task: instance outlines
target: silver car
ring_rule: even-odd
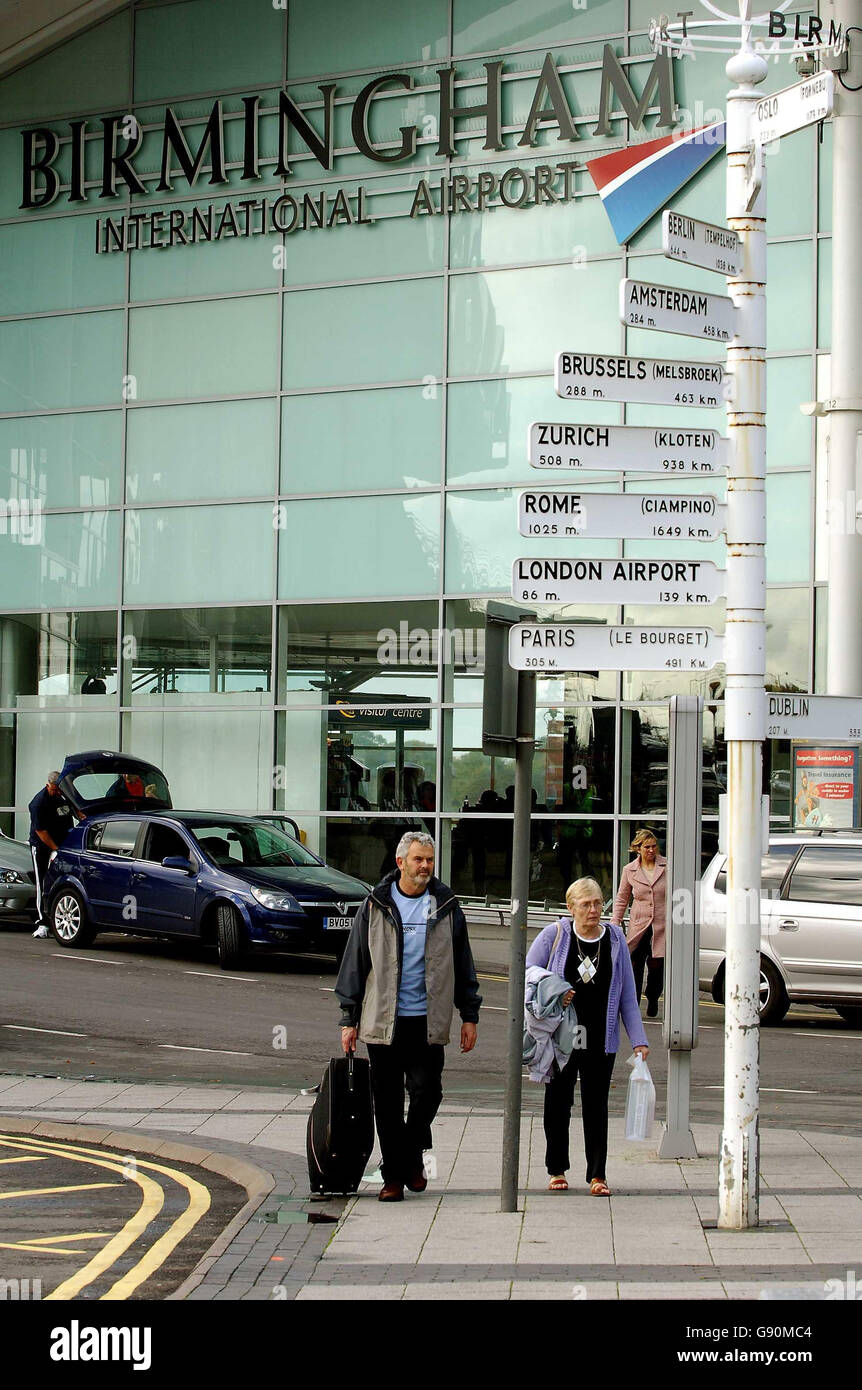
[[[769,853],[762,861],[761,935],[761,1024],[781,1022],[792,1002],[832,1007],[849,1023],[862,1027],[862,831],[816,831],[771,834]],[[700,985],[723,1003],[724,983],[727,856],[721,852],[714,857],[701,880]]]
[[[35,915],[36,894],[34,869],[29,845],[8,837],[0,830],[0,919]]]

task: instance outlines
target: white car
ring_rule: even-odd
[[[761,1024],[780,1023],[792,1002],[832,1007],[849,1023],[862,1027],[862,832],[858,831],[786,832],[769,836],[769,854],[762,861],[761,936]],[[721,852],[714,857],[701,880],[700,985],[720,1003],[724,998],[727,856]]]

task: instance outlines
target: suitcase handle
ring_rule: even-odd
[[[355,1053],[352,1048],[347,1054],[348,1064],[348,1092],[354,1092],[354,1061]]]

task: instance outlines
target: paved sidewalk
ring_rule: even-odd
[[[701,1158],[684,1161],[658,1161],[653,1145],[626,1143],[621,1120],[612,1118],[609,1166],[610,1200],[592,1197],[579,1182],[580,1158],[568,1193],[547,1193],[541,1118],[525,1116],[522,1127],[522,1210],[510,1215],[498,1211],[502,1119],[499,1112],[444,1104],[435,1125],[435,1173],[426,1192],[390,1205],[377,1204],[377,1185],[363,1184],[358,1197],[318,1206],[306,1203],[305,1126],[312,1099],[284,1090],[245,1091],[221,1086],[128,1085],[0,1076],[0,1114],[30,1125],[57,1123],[87,1126],[87,1138],[116,1144],[116,1132],[160,1144],[189,1140],[200,1154],[233,1154],[273,1175],[265,1195],[174,1296],[195,1299],[589,1299],[697,1299],[822,1298],[827,1279],[844,1283],[850,1271],[862,1268],[862,1138],[774,1129],[762,1134],[761,1227],[739,1234],[715,1230],[718,1135],[712,1126],[693,1126]],[[573,1155],[580,1136],[573,1125]]]

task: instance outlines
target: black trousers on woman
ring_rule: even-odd
[[[651,958],[651,949],[653,930],[650,925],[641,937],[631,954],[638,1003],[640,1003],[643,987],[644,966],[647,965],[646,978],[646,996],[648,1003],[658,1004],[662,992],[664,979],[664,957]]]
[[[565,1173],[569,1167],[569,1128],[576,1081],[580,1075],[582,1116],[586,1161],[586,1179],[589,1183],[595,1178],[605,1179],[608,1141],[608,1101],[611,1077],[616,1055],[597,1050],[575,1049],[565,1067],[545,1086],[544,1107],[544,1127],[546,1139],[546,1169],[551,1176]]]

